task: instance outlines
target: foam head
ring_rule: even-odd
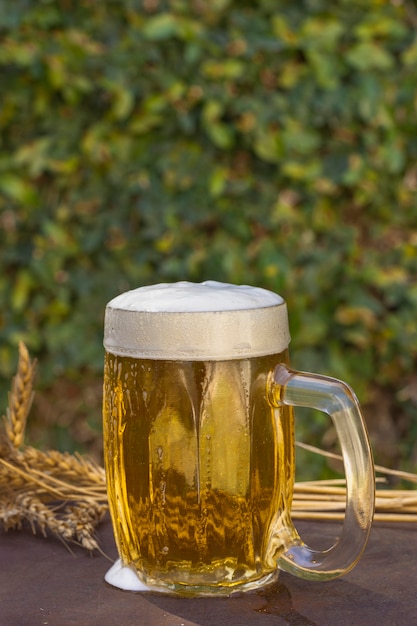
[[[112,354],[141,358],[175,360],[221,360],[251,357],[279,353],[286,349],[290,340],[286,304],[280,296],[270,291],[256,287],[207,281],[200,284],[182,281],[177,283],[150,285],[123,293],[109,302],[106,308],[104,342],[105,349]]]

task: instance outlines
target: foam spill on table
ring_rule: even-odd
[[[105,575],[105,581],[111,585],[127,591],[156,591],[152,589],[144,584],[139,578],[136,573],[131,567],[123,565],[121,559],[118,559],[108,571]]]

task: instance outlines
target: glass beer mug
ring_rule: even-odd
[[[123,589],[159,591],[186,595],[222,595],[259,588],[277,579],[279,568],[304,578],[319,580],[335,578],[349,571],[357,562],[367,542],[374,511],[374,474],[372,457],[358,402],[349,387],[336,379],[293,371],[289,366],[288,346],[290,341],[286,304],[280,296],[263,289],[208,281],[200,284],[183,282],[142,287],[116,297],[105,307],[104,430],[105,460],[110,511],[120,558],[106,574],[106,581]],[[290,518],[295,468],[293,406],[313,407],[331,415],[342,449],[347,485],[346,513],[340,539],[324,553],[309,547],[302,541]]]

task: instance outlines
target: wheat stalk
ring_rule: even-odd
[[[344,479],[333,479],[326,481],[311,481],[295,483],[292,510],[293,519],[324,520],[343,520],[346,506],[346,483]],[[406,489],[378,489],[376,491],[374,522],[396,522],[417,523],[417,491]],[[394,470],[375,464],[375,470],[387,476],[394,476],[413,483],[417,483],[417,475],[412,473],[399,470]],[[314,446],[296,441],[296,445],[313,453],[342,462],[343,456],[323,450]],[[378,477],[376,481],[377,485],[387,482],[384,477]]]
[[[384,467],[385,466],[375,465],[374,467],[375,471],[383,474],[399,478],[406,481],[417,483],[417,474],[412,473],[400,470],[396,470]],[[337,461],[343,463],[343,458],[341,455],[337,454],[327,451],[325,451],[312,445],[297,441],[296,444],[297,446],[306,450]]]

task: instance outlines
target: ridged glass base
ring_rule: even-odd
[[[122,590],[136,592],[155,592],[168,595],[191,596],[205,596],[207,597],[228,596],[239,593],[257,590],[275,582],[278,577],[278,570],[268,574],[258,579],[241,583],[212,586],[205,586],[189,585],[177,583],[168,584],[164,582],[156,584],[146,584],[141,580],[136,571],[132,567],[123,565],[121,559],[118,559],[108,571],[105,576],[105,581],[109,584]]]

